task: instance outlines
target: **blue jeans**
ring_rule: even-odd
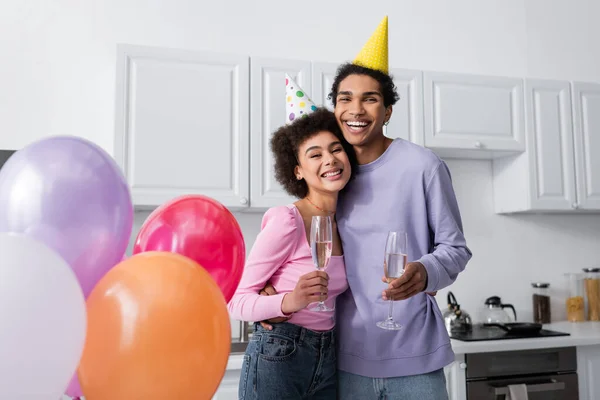
[[[387,378],[370,378],[338,370],[339,388],[339,399],[348,400],[449,400],[446,387],[446,381],[443,368],[429,373],[418,375]]]
[[[316,332],[286,322],[273,324],[273,331],[267,331],[258,324],[254,325],[255,330],[246,350],[240,378],[238,396],[240,400],[320,399],[327,400],[337,399],[337,376],[335,336],[334,331]]]

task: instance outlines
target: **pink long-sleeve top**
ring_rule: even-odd
[[[284,314],[281,309],[284,294],[292,292],[301,276],[315,270],[302,217],[294,204],[286,206],[273,207],[264,214],[261,226],[261,230],[247,259],[242,278],[234,295],[228,304],[229,313],[233,319],[252,322],[265,320],[276,317],[289,316]],[[311,303],[308,307],[292,314],[288,322],[316,331],[322,331],[331,329],[335,326],[334,311],[316,312],[308,310],[315,305]],[[334,308],[336,297],[348,288],[343,256],[332,256],[325,270],[329,276],[327,306]],[[271,296],[260,296],[259,292],[268,282],[272,283],[278,294]]]

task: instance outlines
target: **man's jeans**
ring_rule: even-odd
[[[347,400],[448,400],[448,396],[446,386],[446,381],[443,369],[441,369],[430,373],[418,375],[389,378],[370,378],[349,373],[342,371],[338,371],[338,399]]]
[[[269,400],[294,399],[335,400],[337,396],[337,380],[335,335],[333,330],[324,332],[312,331],[290,323],[272,323],[273,331],[267,331],[259,324],[255,324],[255,330],[246,350],[241,373],[238,396],[240,400]]]

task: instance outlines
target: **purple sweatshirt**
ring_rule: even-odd
[[[388,230],[402,230],[408,232],[408,261],[421,261],[429,274],[426,291],[436,291],[452,284],[472,256],[463,235],[461,219],[448,168],[444,162],[432,151],[402,139],[395,139],[382,156],[368,164],[360,166],[355,180],[351,182],[339,199],[337,214],[338,227],[343,245],[349,289],[338,297],[336,306],[339,348],[338,355],[338,368],[344,371],[373,378],[393,377],[427,373],[441,368],[454,361],[454,355],[441,313],[434,297],[422,292],[408,299],[394,302],[394,319],[404,327],[398,331],[385,331],[375,324],[387,317],[388,303],[382,299],[382,291],[388,286],[382,282],[385,244]]]

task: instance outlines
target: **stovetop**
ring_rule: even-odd
[[[483,327],[485,326],[474,324],[471,332],[459,333],[451,333],[450,338],[462,341],[473,341],[496,340],[518,339],[529,338],[557,337],[558,336],[569,336],[569,333],[541,329],[539,332],[533,333],[509,333],[498,327]]]

